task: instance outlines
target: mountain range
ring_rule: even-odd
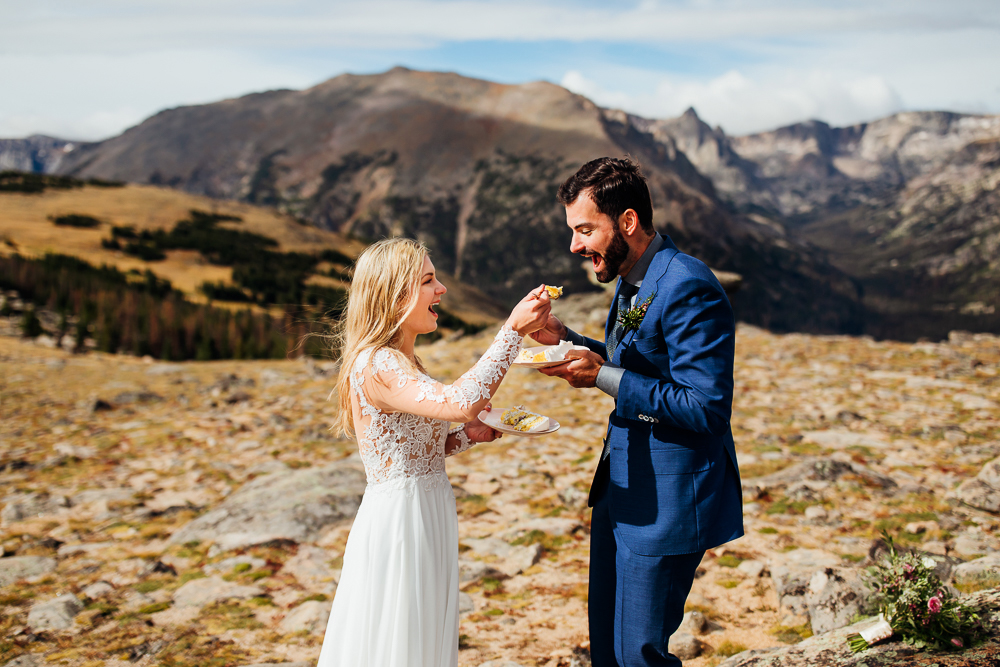
[[[341,75],[304,91],[277,90],[209,104],[165,110],[108,141],[66,146],[34,136],[35,148],[0,142],[0,165],[32,159],[33,170],[162,185],[208,196],[273,206],[312,224],[363,239],[403,233],[426,241],[440,267],[507,304],[540,282],[564,285],[569,292],[593,289],[579,258],[568,253],[569,234],[554,191],[582,162],[604,155],[631,155],[643,165],[654,201],[654,224],[682,248],[718,269],[742,274],[744,288],[732,297],[738,319],[774,330],[861,334],[907,339],[945,336],[951,328],[1000,331],[996,250],[1000,233],[996,203],[1000,117],[937,112],[907,113],[841,129],[816,121],[737,138],[705,124],[692,109],[676,119],[652,120],[600,106],[549,82],[503,85],[455,75],[397,68],[374,76]]]

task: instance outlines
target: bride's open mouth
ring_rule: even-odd
[[[435,306],[439,305],[440,302],[436,302],[431,304],[428,308],[429,312],[436,318],[440,315],[434,310]]]

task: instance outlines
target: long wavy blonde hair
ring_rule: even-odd
[[[416,305],[416,297],[424,263],[429,251],[422,243],[406,238],[393,238],[380,241],[368,247],[357,260],[345,312],[334,331],[334,342],[341,352],[341,364],[335,390],[338,396],[339,414],[335,427],[342,434],[351,435],[355,432],[351,399],[350,374],[358,357],[364,350],[385,347],[399,349],[402,340],[401,325]],[[423,370],[418,360],[417,368]]]

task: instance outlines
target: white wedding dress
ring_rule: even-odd
[[[355,425],[368,484],[347,542],[342,570],[317,667],[456,667],[458,657],[458,544],[456,502],[445,469],[446,445],[449,455],[468,449],[472,445],[462,426],[448,431],[450,421],[468,421],[470,410],[489,400],[520,350],[522,337],[505,325],[481,359],[457,381],[449,386],[407,369],[398,352],[387,349],[367,350],[359,354],[351,374]]]

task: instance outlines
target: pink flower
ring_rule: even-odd
[[[940,612],[942,605],[941,599],[936,596],[929,599],[927,605],[929,611],[934,614]]]
[[[963,643],[961,639],[959,638],[951,638],[951,643],[955,646],[959,648],[963,648]]]

